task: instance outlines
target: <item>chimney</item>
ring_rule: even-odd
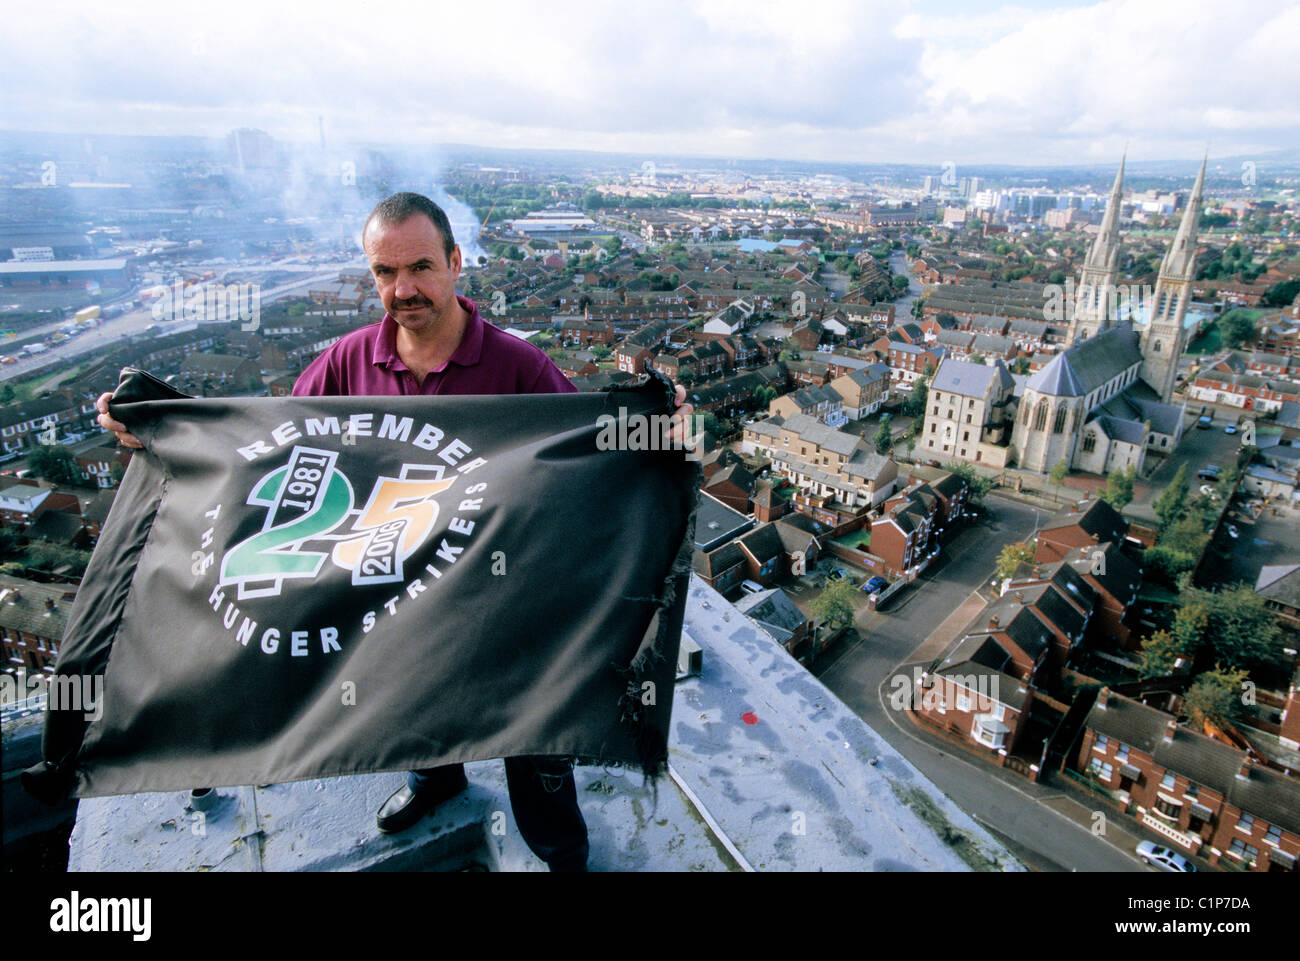
[[[1170,743],[1174,740],[1177,728],[1177,721],[1175,717],[1170,717],[1167,722],[1163,738],[1166,743]]]
[[[1251,758],[1247,755],[1242,760],[1240,768],[1236,776],[1240,779],[1249,781],[1250,777],[1250,772],[1252,765]]]
[[[1099,537],[1097,533],[1093,532],[1091,535],[1091,538],[1094,543],[1099,543]]]
[[[1016,601],[1021,604],[1025,603],[1024,602],[1024,596],[1023,591],[1017,590],[1015,594]]]
[[[47,610],[53,610],[55,606],[55,601],[51,598],[46,598],[44,603]]]
[[[989,629],[997,629],[999,625],[999,619],[998,615],[994,614],[990,616],[989,625]]]
[[[1096,702],[1096,707],[1104,709],[1106,708],[1110,693],[1109,687],[1103,686],[1099,692]]]

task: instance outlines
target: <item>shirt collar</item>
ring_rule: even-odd
[[[457,294],[458,303],[470,314],[460,343],[447,362],[465,367],[474,366],[480,362],[484,335],[484,323],[474,302]],[[373,365],[399,371],[408,369],[397,354],[396,343],[397,325],[390,315],[384,314],[374,346],[371,361]],[[445,370],[445,365],[432,372]]]

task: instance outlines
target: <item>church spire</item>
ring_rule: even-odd
[[[1208,152],[1203,161],[1176,236],[1164,259],[1160,273],[1164,276],[1192,279],[1192,275],[1202,201],[1203,184],[1208,156]]]
[[[1106,269],[1112,267],[1117,258],[1119,246],[1118,241],[1118,225],[1122,200],[1122,189],[1126,157],[1125,149],[1112,189],[1100,227],[1085,262],[1086,266]]]

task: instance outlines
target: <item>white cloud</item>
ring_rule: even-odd
[[[285,140],[314,138],[316,115],[325,115],[331,138],[400,143],[449,142],[824,159],[923,161],[952,156],[967,162],[1111,159],[1128,139],[1139,157],[1188,155],[1210,140],[1216,152],[1297,145],[1300,6],[1248,1],[1226,9],[1203,0],[1109,0],[1084,7],[1041,10],[1013,4],[974,13],[941,16],[883,0],[774,3],[733,0],[640,4],[522,2],[438,4],[393,0],[380,6],[332,3],[289,10],[250,0],[181,7],[159,0],[94,10],[56,0],[7,12],[0,53],[5,125],[13,129],[220,134],[234,126],[258,126]]]

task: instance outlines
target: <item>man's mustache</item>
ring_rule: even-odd
[[[395,299],[393,303],[395,308],[400,309],[408,309],[433,306],[428,300],[423,298],[416,298],[404,301]]]

